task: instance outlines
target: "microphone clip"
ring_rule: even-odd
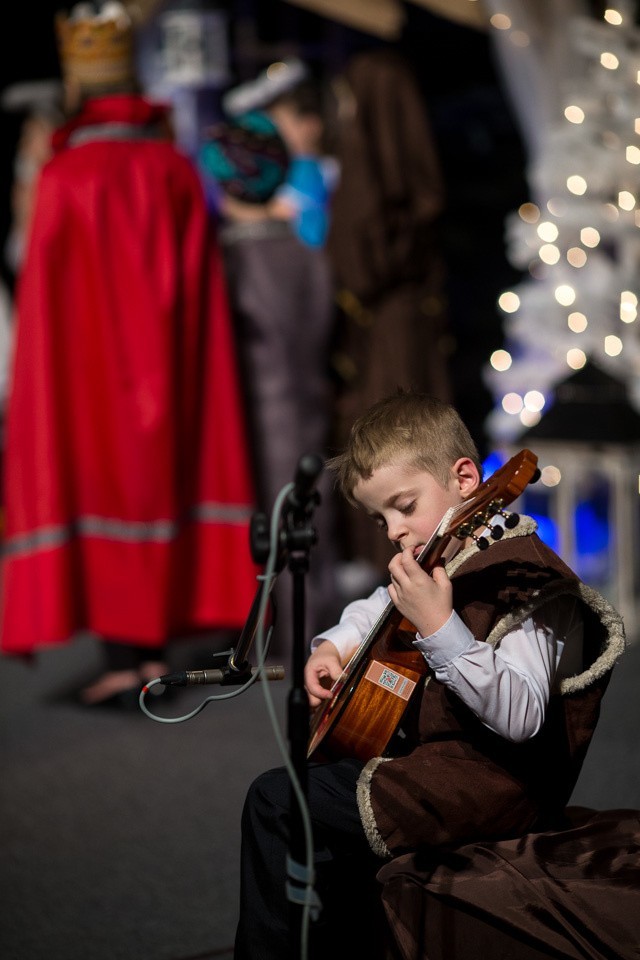
[[[258,679],[275,680],[283,679],[285,675],[284,668],[280,666],[265,667],[261,672],[251,665],[248,660],[244,660],[239,666],[234,663],[234,650],[214,653],[214,659],[228,658],[225,667],[196,670],[187,670],[159,677],[160,682],[167,686],[184,686],[216,684],[222,686],[242,686],[258,673]]]
[[[324,467],[323,458],[317,454],[305,454],[299,460],[297,466],[292,488],[285,500],[283,507],[283,514],[289,527],[293,525],[303,526],[312,515],[321,498],[316,486],[317,481]]]

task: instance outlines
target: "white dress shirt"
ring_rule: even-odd
[[[422,653],[438,680],[454,691],[487,727],[510,741],[523,742],[536,734],[542,725],[552,686],[562,677],[581,670],[583,624],[575,597],[564,596],[548,601],[506,635],[497,647],[476,640],[455,611],[441,628],[429,637],[417,637],[414,644]],[[390,601],[387,587],[379,587],[367,598],[355,601],[346,606],[338,624],[313,639],[312,651],[324,640],[330,640],[338,650],[344,663],[369,633]]]

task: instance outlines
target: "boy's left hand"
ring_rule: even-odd
[[[398,609],[413,625],[422,637],[428,637],[442,627],[450,617],[453,609],[452,600],[452,584],[443,566],[436,566],[429,575],[415,559],[412,549],[408,547],[394,557],[388,565],[392,581],[388,589],[391,600]]]

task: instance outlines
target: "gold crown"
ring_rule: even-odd
[[[63,77],[84,87],[106,87],[126,85],[134,81],[135,73],[133,26],[123,7],[122,12],[112,18],[99,15],[93,16],[84,14],[68,17],[63,13],[56,14],[55,27]]]

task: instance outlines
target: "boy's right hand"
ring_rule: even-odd
[[[343,669],[340,657],[337,649],[331,641],[325,639],[310,656],[305,666],[304,675],[305,684],[311,708],[319,706],[322,701],[328,699],[332,696],[330,689],[335,680],[339,678]]]

